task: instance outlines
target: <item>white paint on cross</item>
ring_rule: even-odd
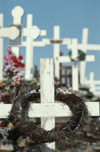
[[[59,44],[54,44],[54,59],[57,58],[59,58],[60,54],[60,44],[58,43]],[[60,38],[60,27],[58,26],[54,26],[54,40],[59,40]],[[59,64],[57,60],[55,60],[55,77],[57,78],[58,75],[59,77],[59,70],[60,72],[59,65]]]
[[[66,105],[64,105],[61,103],[55,102],[54,89],[54,60],[52,59],[41,59],[40,63],[40,67],[41,71],[40,74],[41,94],[41,103],[39,104],[36,103],[32,104],[29,112],[29,116],[32,117],[40,117],[41,119],[41,127],[42,127],[47,130],[49,130],[55,127],[55,117],[63,117],[70,116],[71,113],[69,109]],[[92,117],[93,116],[100,116],[99,106],[99,102],[86,102],[87,107]],[[12,105],[8,104],[10,105],[4,104],[0,104],[0,118],[5,118],[9,115],[9,111],[10,111]],[[49,143],[46,145],[50,148],[55,150],[55,143]],[[47,152],[46,148],[45,151],[46,152]]]
[[[85,60],[81,62],[80,65],[80,83],[83,84],[84,84],[85,75],[86,67],[86,60]],[[82,38],[82,42],[83,46],[82,50],[86,55],[87,53],[87,51],[85,47],[84,47],[88,42],[88,29],[86,28],[83,29]],[[90,57],[90,59],[91,59],[91,58]],[[89,61],[89,60],[88,59],[88,61]]]
[[[73,90],[78,91],[79,88],[78,83],[79,85],[79,80],[78,77],[79,79],[78,74],[78,63],[76,62],[77,63],[73,62],[72,63],[72,86]],[[76,39],[72,39],[72,46],[73,44],[72,53],[72,59],[76,60],[78,55],[77,44],[78,44],[78,40]]]

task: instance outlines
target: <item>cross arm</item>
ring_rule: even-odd
[[[18,37],[19,35],[19,30],[16,28],[18,27],[12,26],[8,28],[0,28],[0,37],[8,37],[13,40],[14,39]]]
[[[25,28],[23,30],[23,36],[27,36],[25,37],[29,36],[33,39],[35,39],[39,37],[40,36],[46,36],[47,32],[46,30],[41,30],[36,26],[31,26],[33,27]]]
[[[82,50],[85,51],[82,49],[91,50],[95,51],[93,50],[100,51],[100,44],[79,44],[78,43],[77,48]],[[72,44],[69,44],[68,47],[68,49],[72,49],[73,48]]]
[[[64,38],[62,39],[43,39],[43,42],[47,45],[59,43],[58,44],[60,43],[61,44],[69,45],[71,43],[71,39],[69,38]]]
[[[87,55],[86,58],[87,63],[89,61],[90,62],[95,61],[95,56],[93,55]]]
[[[30,110],[29,113],[29,117],[62,117],[71,116],[71,112],[68,107],[68,106],[65,105],[61,103],[33,103],[35,104],[31,104]],[[86,105],[88,109],[90,114],[92,115],[90,116],[100,116],[99,103],[100,102],[86,102]],[[0,104],[0,118],[4,118],[8,117],[10,111],[12,106],[11,104]]]

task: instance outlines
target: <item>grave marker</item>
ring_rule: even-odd
[[[69,56],[61,56],[58,58],[57,59],[59,63],[63,63],[72,62],[72,83],[72,89],[77,91],[79,88],[79,83],[78,68],[78,63],[77,62],[73,62],[71,60]],[[78,53],[77,44],[78,46],[78,40],[76,39],[72,39],[71,47],[72,51],[72,59],[73,59],[77,61]],[[87,55],[86,58],[87,63],[89,61],[94,61],[94,56],[92,55]]]
[[[78,43],[78,47],[77,45],[78,49],[79,49],[83,51],[87,54],[87,51],[90,51],[88,50],[93,51],[100,51],[100,44],[88,44],[88,29],[86,28],[83,29],[82,39],[82,43]],[[84,61],[82,61],[80,65],[80,76],[81,84],[84,85],[85,83],[85,78],[86,64],[86,60]],[[88,57],[88,62],[94,61],[96,59],[94,58],[93,57],[91,61],[91,57],[92,56]],[[68,46],[69,49],[72,49],[72,47],[70,43]]]
[[[3,25],[3,14],[0,14],[0,80],[4,79],[3,78],[3,39],[4,37],[8,37],[13,40],[14,39],[18,36],[19,32],[17,28],[13,26],[8,28],[4,28]]]
[[[38,38],[40,36],[44,36],[46,35],[46,31],[44,30],[40,30],[37,26],[33,26],[32,23],[32,16],[33,15],[29,14],[27,16],[27,27],[25,28],[23,28],[23,37],[26,37],[26,41],[22,41],[22,46],[26,47],[26,57],[25,72],[25,80],[31,80],[33,79],[33,75],[32,71],[33,67],[33,48],[35,47],[42,46],[46,46],[42,43],[44,42],[38,42],[37,40],[37,43],[34,43],[34,40]],[[14,23],[16,23],[18,16],[19,14],[20,18],[18,20],[19,24],[21,24],[21,20],[24,10],[20,7],[16,7],[12,10],[12,14],[14,18]],[[16,46],[14,49],[15,51],[17,50]],[[19,50],[17,51],[18,53],[19,51]],[[17,55],[18,57],[18,54]]]
[[[71,39],[69,38],[65,38],[61,39],[60,36],[60,26],[54,26],[54,38],[52,39],[43,39],[43,41],[45,45],[52,45],[50,44],[54,45],[54,53],[53,51],[54,55],[53,56],[55,60],[55,76],[59,81],[60,77],[60,73],[59,70],[60,72],[60,67],[58,59],[60,56],[60,50],[61,52],[60,47],[61,43],[63,45],[69,44],[71,41]]]
[[[27,27],[25,28],[23,28],[21,21],[22,21],[22,17],[24,14],[24,10],[20,6],[16,6],[12,11],[13,21],[13,23],[11,27],[7,28],[2,28],[0,30],[0,43],[1,51],[0,58],[1,56],[0,65],[0,72],[1,74],[0,79],[2,79],[2,75],[3,75],[2,71],[3,67],[3,41],[2,36],[10,38],[9,41],[9,45],[11,46],[12,50],[18,58],[19,54],[19,47],[26,47],[26,62],[25,79],[28,80],[32,80],[33,76],[33,72],[32,74],[31,71],[33,67],[33,47],[36,47],[45,46],[43,42],[41,41],[36,41],[34,42],[35,39],[40,36],[45,36],[46,34],[46,30],[40,30],[37,26],[33,26],[32,23],[32,16],[31,14],[27,15]],[[3,22],[3,18],[1,14],[0,21],[1,27],[2,27]],[[22,41],[20,40],[24,37],[26,37],[26,41]]]

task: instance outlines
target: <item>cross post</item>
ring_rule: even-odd
[[[86,59],[84,62],[83,60],[80,64],[80,82],[83,86],[84,85],[85,79],[86,63]],[[83,47],[82,51],[85,53],[87,53],[87,51],[85,47],[84,47],[88,42],[88,29],[86,28],[83,29],[82,37],[82,41]]]
[[[11,14],[12,12],[13,20],[13,24],[16,25],[20,25],[22,20],[22,16],[24,15],[24,11],[23,8],[19,7],[21,6],[17,6],[12,10]],[[12,47],[11,47],[13,52],[14,52],[17,57],[19,56],[19,46],[14,46]]]
[[[54,96],[54,60],[52,59],[40,59],[40,77],[41,93],[41,103],[48,103],[53,104],[54,102],[55,97]],[[41,118],[41,127],[47,130],[50,130],[55,127],[55,118],[53,117],[45,117]],[[51,149],[55,149],[55,143],[51,143],[47,144],[47,146]],[[49,151],[45,149],[45,152],[47,152]]]
[[[54,44],[54,58],[59,58],[60,54],[60,44],[58,43],[59,44]],[[54,40],[59,40],[60,38],[60,27],[58,26],[54,26]],[[60,68],[59,69],[59,64],[58,60],[55,60],[55,77],[59,79],[60,78],[59,74]]]
[[[72,80],[73,90],[78,91],[79,87],[78,85],[79,83],[78,68],[78,63],[76,62],[77,63],[73,62],[72,63]],[[72,46],[73,44],[72,53],[72,59],[75,59],[73,60],[77,59],[78,54],[77,43],[78,45],[78,40],[76,39],[72,39]]]

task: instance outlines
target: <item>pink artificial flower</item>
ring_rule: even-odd
[[[19,76],[23,76],[24,75],[24,71],[22,71],[17,74]]]
[[[8,55],[9,59],[10,59],[14,57],[15,57],[14,53],[10,53],[12,54]]]
[[[13,61],[11,60],[9,60],[9,64],[12,65],[13,63]]]
[[[7,61],[8,60],[8,56],[4,56],[4,60]]]

